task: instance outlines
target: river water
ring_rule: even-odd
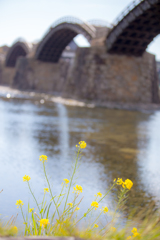
[[[114,178],[121,177],[124,179],[128,178],[132,180],[134,185],[129,194],[129,198],[127,205],[133,208],[140,206],[146,210],[151,202],[159,206],[160,194],[160,111],[145,112],[118,110],[111,110],[103,108],[93,108],[74,106],[67,106],[58,102],[44,101],[38,97],[26,97],[22,94],[18,97],[13,96],[3,92],[0,96],[0,159],[1,163],[0,168],[0,189],[4,189],[0,196],[0,208],[1,218],[10,217],[19,213],[17,221],[21,221],[21,215],[15,204],[18,199],[22,199],[24,203],[23,208],[25,212],[29,200],[31,208],[36,206],[30,194],[26,183],[21,180],[25,174],[31,177],[31,186],[38,200],[41,202],[44,186],[44,178],[42,166],[39,160],[39,156],[43,154],[48,155],[48,161],[46,166],[49,177],[52,183],[53,193],[55,194],[60,191],[62,182],[64,178],[69,178],[69,175],[73,161],[75,146],[80,140],[84,140],[87,144],[77,176],[76,183],[83,186],[83,198],[80,208],[85,211],[90,205],[94,198],[94,194],[100,191],[104,194],[112,182]],[[102,203],[112,209],[114,206],[114,192]]]

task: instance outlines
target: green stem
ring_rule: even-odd
[[[59,213],[57,205],[54,199],[50,185],[46,172],[45,167],[44,161],[43,163],[44,173],[48,184],[51,196],[56,208],[58,214],[58,218],[60,216]]]
[[[75,166],[74,167],[73,174],[72,174],[70,182],[68,191],[65,203],[64,210],[62,211],[65,211],[68,199],[71,187],[74,175],[75,175],[76,170],[78,162],[80,151],[81,148],[79,147],[76,158]]]
[[[22,206],[20,205],[22,215],[25,225],[26,225],[25,230],[25,234],[26,236],[27,227],[27,223],[26,223],[24,215],[22,210]]]
[[[31,189],[29,182],[27,181],[29,189],[37,205],[39,212],[41,215],[42,218],[42,214],[40,213],[40,209],[37,201]]]
[[[42,208],[44,212],[44,210],[43,205],[45,197],[45,193],[44,194],[43,199],[42,202],[41,212],[42,210]],[[42,216],[45,216],[43,214],[42,214]],[[42,217],[42,218],[43,218],[43,217]]]
[[[116,184],[115,182],[110,189],[108,191],[98,202],[98,203],[102,201],[106,196],[106,194],[107,196],[109,192],[113,189]]]
[[[87,212],[75,223],[75,225],[85,217],[87,216],[87,214],[91,212],[94,208],[95,207],[90,207],[92,208],[89,208]]]
[[[110,189],[108,191],[98,202],[98,203],[102,201],[106,196],[114,187],[116,184],[115,182]],[[89,208],[89,209],[85,214],[85,218],[86,216],[86,215],[92,211],[94,207],[93,207]],[[80,218],[76,223],[76,224],[84,218],[84,214],[83,217]]]
[[[96,223],[96,222],[103,212],[104,211],[102,211],[95,220],[91,225],[91,226]]]

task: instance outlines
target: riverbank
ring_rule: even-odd
[[[97,100],[93,101],[88,101],[79,100],[68,98],[63,98],[59,96],[58,97],[56,93],[48,93],[36,91],[21,91],[17,89],[6,86],[0,86],[0,97],[3,98],[19,98],[30,99],[34,99],[42,104],[47,101],[48,102],[54,102],[61,103],[65,105],[72,106],[86,107],[91,108],[101,107],[109,109],[117,109],[133,111],[148,112],[153,112],[159,110],[160,110],[160,104],[156,104],[150,103],[146,104],[142,103],[136,103],[138,104],[132,103],[128,103],[112,102],[106,101],[108,102],[102,102]]]

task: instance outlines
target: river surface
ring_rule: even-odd
[[[15,202],[20,199],[24,202],[23,208],[25,212],[30,201],[30,207],[35,207],[35,204],[28,189],[26,182],[23,182],[22,178],[25,174],[31,177],[31,186],[38,200],[42,202],[43,190],[45,186],[42,165],[39,160],[39,156],[43,154],[48,155],[48,161],[46,166],[50,181],[52,182],[53,194],[57,194],[61,188],[61,184],[64,178],[68,178],[73,162],[74,153],[76,149],[75,145],[81,140],[86,141],[87,145],[77,174],[76,184],[83,186],[83,194],[84,198],[80,206],[81,210],[84,211],[89,207],[94,198],[94,194],[100,191],[103,195],[112,183],[114,178],[121,177],[124,181],[127,177],[132,180],[134,185],[129,194],[129,199],[127,203],[130,208],[141,207],[147,209],[149,204],[153,203],[159,206],[160,196],[160,111],[145,112],[118,110],[111,110],[103,108],[93,108],[73,106],[67,106],[57,102],[43,101],[38,98],[27,98],[22,95],[17,98],[4,92],[0,97],[0,189],[4,189],[0,196],[0,208],[1,218],[10,217],[19,213],[17,221],[22,221],[21,217],[20,210],[16,208]],[[114,192],[102,203],[110,209],[114,209]]]

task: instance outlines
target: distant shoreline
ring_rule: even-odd
[[[135,104],[137,103],[108,102],[101,102],[97,100],[91,101],[85,100],[87,101],[81,100],[68,98],[64,98],[60,96],[59,95],[58,97],[56,93],[49,93],[34,91],[23,91],[13,88],[6,86],[2,86],[1,84],[0,89],[0,98],[15,99],[34,99],[38,101],[42,104],[46,102],[60,103],[68,106],[72,106],[85,107],[92,108],[101,107],[111,109],[115,109],[132,111],[149,112],[153,112],[159,110],[160,110],[160,104],[147,103],[145,104],[139,103]],[[7,94],[9,94],[8,96],[7,98]]]

